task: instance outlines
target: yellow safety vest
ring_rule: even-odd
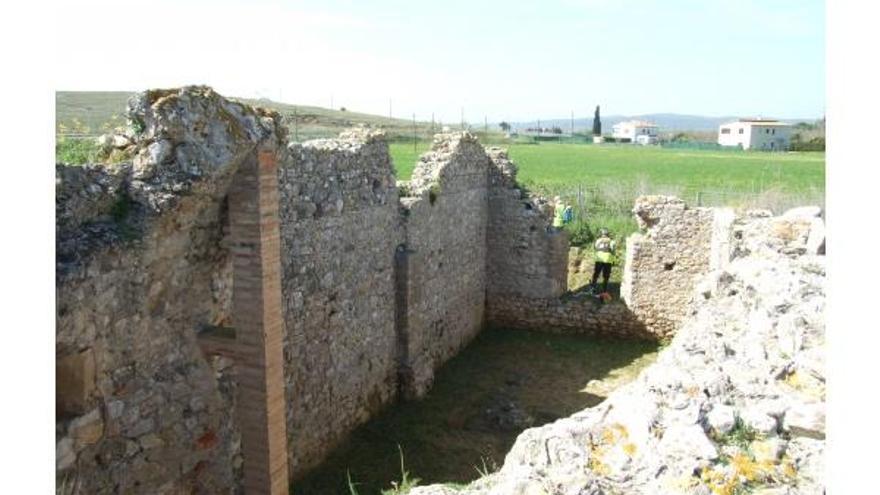
[[[595,256],[596,260],[603,263],[613,263],[615,244],[609,237],[600,237],[594,242]]]
[[[566,206],[561,202],[556,204],[554,214],[553,224],[552,222],[553,227],[561,228],[564,224],[564,213]]]

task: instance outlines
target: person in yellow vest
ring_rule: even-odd
[[[591,281],[591,286],[594,291],[600,274],[601,274],[603,279],[603,284],[602,293],[607,293],[608,289],[608,284],[613,264],[615,260],[616,244],[612,239],[607,229],[602,228],[598,238],[594,241],[595,259],[594,269]]]
[[[555,205],[552,225],[555,229],[559,230],[563,228],[563,226],[571,221],[573,215],[571,206],[565,205],[562,201],[560,196],[555,196],[554,201]]]

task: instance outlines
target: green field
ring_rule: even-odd
[[[537,145],[514,144],[507,147],[511,158],[519,167],[518,180],[526,185],[555,190],[581,185],[588,186],[616,183],[680,188],[684,191],[736,191],[753,194],[775,189],[790,193],[806,193],[824,190],[825,174],[825,155],[819,152],[785,153],[669,149],[662,148],[621,145],[592,145],[544,143]],[[408,179],[419,155],[427,149],[427,144],[421,144],[418,151],[414,151],[412,144],[391,143],[391,154],[400,179]]]
[[[575,222],[568,226],[573,244],[584,246],[591,242],[597,229],[604,226],[621,240],[638,228],[630,212],[635,198],[644,194],[669,194],[678,196],[694,205],[725,206],[740,208],[766,208],[779,213],[790,207],[808,204],[824,206],[825,176],[825,154],[820,152],[775,153],[729,150],[669,149],[654,146],[571,144],[543,143],[499,145],[508,149],[510,158],[519,166],[518,180],[527,189],[550,197],[558,195],[575,207]],[[428,143],[421,143],[418,150],[414,152],[412,144],[392,143],[389,148],[400,180],[409,179],[419,154],[428,149]]]

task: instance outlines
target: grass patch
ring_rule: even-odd
[[[733,428],[727,433],[717,438],[718,443],[725,445],[733,445],[744,451],[748,451],[752,442],[760,437],[755,430],[743,422],[741,418],[737,417]]]
[[[81,165],[89,163],[96,163],[101,161],[101,150],[94,139],[88,138],[81,139],[58,136],[56,140],[55,152],[56,158],[56,163],[64,163],[70,165]]]
[[[416,475],[426,484],[436,483],[467,484],[484,473],[496,470],[522,428],[502,429],[490,427],[486,409],[498,410],[498,404],[512,403],[534,420],[532,427],[549,422],[602,402],[604,395],[586,385],[594,379],[617,386],[630,380],[651,361],[656,346],[652,343],[547,334],[522,331],[491,329],[483,332],[464,350],[438,371],[432,391],[422,400],[394,405],[351,433],[346,442],[333,452],[323,465],[292,484],[294,495],[349,493],[348,472],[360,495],[377,495],[388,489],[392,481],[403,487],[403,471],[410,482]],[[401,468],[401,451],[406,453],[405,469]]]

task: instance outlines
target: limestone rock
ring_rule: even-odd
[[[658,447],[659,451],[663,454],[672,458],[691,459],[704,459],[711,460],[718,458],[718,452],[716,447],[701,428],[697,425],[686,425],[688,426],[675,425],[666,430]]]
[[[98,442],[104,433],[104,423],[99,409],[94,409],[88,413],[71,421],[68,429],[70,436],[73,440],[74,444],[74,448],[78,451],[87,446]]]
[[[778,424],[775,418],[767,414],[759,408],[753,407],[742,412],[740,417],[744,424],[751,428],[756,432],[763,436],[775,435],[777,432]]]
[[[810,403],[808,404],[800,404],[788,410],[785,415],[783,424],[783,428],[794,436],[799,436],[812,438],[822,440],[825,438],[825,418],[824,403]]]
[[[736,412],[733,407],[721,404],[719,404],[714,406],[710,412],[706,416],[708,425],[714,433],[723,435],[732,430],[735,424],[736,417],[735,416]]]
[[[76,454],[74,450],[73,440],[69,437],[65,437],[56,443],[56,470],[61,471],[66,470],[72,467],[76,461]]]

